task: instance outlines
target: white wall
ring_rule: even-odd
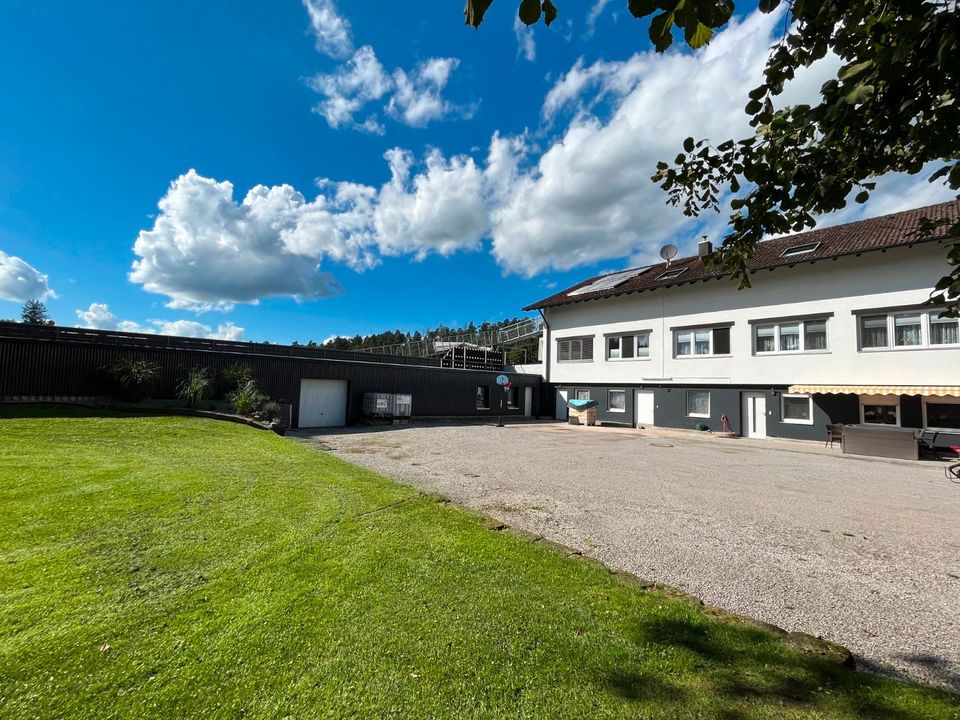
[[[926,243],[880,252],[760,271],[751,276],[752,288],[738,292],[735,283],[726,278],[547,309],[546,314],[551,331],[550,382],[564,384],[587,383],[641,384],[646,383],[765,385],[810,384],[898,384],[943,385],[960,383],[960,347],[857,351],[857,318],[850,311],[917,304],[927,299],[935,282],[949,271],[944,244]],[[818,313],[833,312],[828,321],[828,352],[781,355],[752,355],[752,320]],[[732,322],[730,357],[673,357],[673,326]],[[650,359],[606,361],[604,350],[604,333],[651,330]],[[558,338],[594,335],[594,360],[590,362],[557,363]]]
[[[530,374],[543,376],[545,366],[541,363],[532,363],[530,364],[525,364],[505,365],[504,372],[508,374]]]

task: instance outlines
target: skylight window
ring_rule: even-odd
[[[676,278],[688,269],[684,267],[682,268],[677,268],[668,270],[663,273],[656,278],[657,281],[671,279]]]
[[[788,257],[800,255],[812,252],[818,248],[821,242],[816,242],[795,246],[789,247],[782,252],[781,257]]]

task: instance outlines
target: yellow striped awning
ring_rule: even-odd
[[[870,395],[909,395],[932,396],[951,396],[960,397],[960,386],[893,386],[879,385],[873,386],[851,385],[793,385],[788,388],[789,393],[808,394],[847,394]]]

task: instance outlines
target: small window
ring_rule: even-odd
[[[876,316],[862,316],[860,321],[861,323],[861,348],[884,348],[888,346],[887,333],[887,315],[878,315]]]
[[[783,394],[781,397],[781,419],[783,423],[796,424],[813,424],[812,405],[812,400],[810,396],[805,394]]]
[[[690,417],[706,418],[710,418],[710,391],[686,390],[686,415]]]
[[[730,327],[716,328],[712,331],[713,335],[713,346],[712,350],[714,355],[725,355],[730,354]]]
[[[899,426],[899,398],[895,396],[861,396],[860,400],[861,412],[861,422],[867,424]]]
[[[489,386],[476,386],[476,409],[489,409]]]
[[[593,361],[593,337],[558,339],[557,344],[558,350],[557,354],[558,362],[568,362]]]
[[[960,322],[957,318],[941,318],[936,314],[931,314],[929,319],[930,325],[930,345],[953,345],[960,344],[960,334],[958,334],[958,325]]]
[[[589,401],[591,398],[589,389],[577,389],[575,399],[580,400],[585,400]]]
[[[608,390],[608,410],[611,412],[625,412],[625,390]]]
[[[636,336],[636,357],[640,358],[643,357],[649,357],[650,351],[650,333],[643,333]]]
[[[692,334],[689,330],[682,332],[678,332],[676,336],[676,356],[688,356],[692,354]]]
[[[779,348],[781,352],[791,352],[800,350],[800,323],[789,323],[787,324],[780,324],[779,329],[780,343]]]
[[[782,252],[781,257],[789,257],[796,256],[812,252],[818,248],[821,243],[817,242],[790,247]]]
[[[775,331],[775,326],[769,325],[767,326],[757,326],[755,330],[756,336],[756,352],[760,353],[769,352],[775,352],[776,348]]]
[[[508,389],[506,394],[507,406],[510,409],[517,409],[519,406],[519,388],[514,386]]]
[[[946,430],[952,432],[960,432],[960,398],[946,397],[941,398],[924,399],[924,426],[929,429],[940,430]]]
[[[694,351],[696,355],[710,355],[710,330],[699,330],[694,332]]]
[[[675,278],[684,273],[688,268],[684,267],[683,268],[679,268],[668,270],[663,273],[656,278],[657,281],[671,279]]]
[[[619,336],[612,336],[607,338],[607,358],[613,360],[621,358],[621,342],[622,338]]]
[[[827,350],[827,333],[825,320],[819,320],[817,321],[806,321],[804,324],[804,350],[808,351],[815,350]]]
[[[898,315],[894,317],[894,341],[896,346],[917,346],[922,344],[922,317],[919,313],[913,314]]]

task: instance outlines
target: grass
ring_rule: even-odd
[[[739,718],[958,717],[960,705],[954,695],[850,671],[788,648],[774,634],[745,623],[711,617],[696,606],[622,582],[605,570],[486,527],[483,520],[387,479],[266,432],[228,423],[188,418],[95,415],[79,409],[0,406],[0,718]]]

